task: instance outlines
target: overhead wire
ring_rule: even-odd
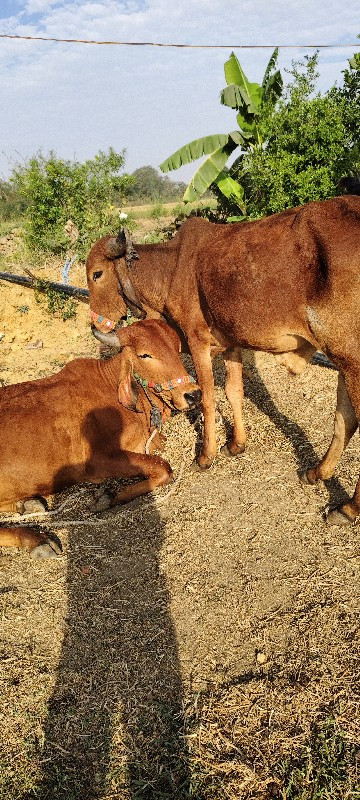
[[[236,44],[229,45],[221,44],[217,45],[178,43],[152,42],[151,41],[141,42],[133,42],[114,40],[105,40],[83,39],[53,37],[11,34],[0,34],[0,39],[40,41],[49,42],[77,44],[107,45],[116,46],[139,47],[157,47],[187,49],[261,49],[338,49],[360,47],[360,42],[355,43],[335,44]]]

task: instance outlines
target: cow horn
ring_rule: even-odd
[[[134,249],[130,233],[127,228],[121,228],[116,237],[110,237],[105,248],[105,254],[107,258],[116,259],[125,256],[130,260],[139,257]]]
[[[111,332],[105,333],[100,331],[93,326],[92,327],[92,332],[95,338],[102,343],[119,350],[121,349],[121,345],[118,337],[115,332]]]

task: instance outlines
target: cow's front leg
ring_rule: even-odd
[[[246,434],[243,421],[243,402],[244,396],[242,371],[242,354],[240,348],[234,348],[224,353],[224,359],[226,371],[226,375],[225,392],[233,412],[234,422],[232,437],[221,450],[233,456],[245,452]]]
[[[217,444],[215,422],[215,393],[214,382],[210,352],[210,332],[207,328],[189,335],[188,341],[196,372],[198,383],[202,391],[202,405],[204,420],[203,442],[201,451],[197,458],[197,462],[200,468],[205,469],[210,467],[217,453]]]

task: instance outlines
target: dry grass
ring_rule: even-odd
[[[1,557],[0,736],[0,800],[96,800],[191,800],[353,800],[359,798],[358,753],[360,734],[358,666],[359,656],[360,550],[356,525],[347,528],[327,527],[323,519],[323,508],[352,492],[359,467],[357,438],[349,445],[334,479],[325,486],[305,487],[298,481],[297,470],[313,463],[328,445],[335,402],[336,373],[313,365],[294,380],[266,354],[247,358],[245,415],[249,438],[246,454],[233,460],[221,455],[206,474],[190,471],[199,437],[192,420],[180,414],[168,423],[166,454],[178,476],[185,460],[185,468],[173,493],[166,488],[123,509],[89,518],[86,487],[67,492],[53,502],[53,511],[65,502],[58,517],[53,517],[54,528],[63,541],[65,556],[55,562],[33,563],[25,554],[3,549]],[[223,390],[223,370],[220,361],[216,366],[219,444],[224,442],[231,415]],[[1,367],[9,381],[16,372],[16,342],[7,344]],[[42,351],[27,356],[30,375],[45,371],[46,340]],[[30,337],[36,338],[41,319],[33,307],[27,316]],[[85,338],[66,344],[83,353]]]

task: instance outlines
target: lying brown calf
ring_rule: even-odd
[[[193,378],[187,374],[179,356],[180,343],[177,334],[162,321],[146,320],[123,329],[119,338],[122,351],[110,360],[78,359],[68,364],[59,373],[47,378],[5,387],[0,391],[1,431],[0,469],[2,476],[0,490],[0,511],[30,510],[32,506],[27,501],[58,492],[66,487],[83,482],[101,483],[107,478],[143,478],[139,482],[126,486],[111,497],[110,505],[114,506],[131,500],[169,482],[172,476],[170,465],[164,459],[144,452],[151,433],[155,432],[149,449],[159,446],[161,421],[173,409],[185,410],[201,401],[201,393]],[[17,546],[30,550],[35,557],[55,557],[61,550],[61,545],[33,527],[0,527],[0,545]]]

